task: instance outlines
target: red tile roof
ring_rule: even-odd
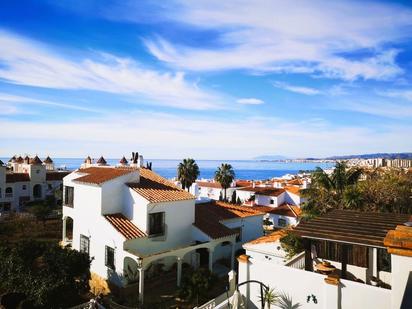
[[[216,182],[200,181],[198,181],[196,182],[199,187],[201,187],[216,188],[220,189],[222,188],[221,184]]]
[[[128,183],[128,186],[140,195],[152,203],[173,201],[188,200],[196,199],[192,194],[179,188],[171,182],[152,171],[148,169],[144,168],[140,168],[140,179],[139,183]]]
[[[7,173],[6,176],[6,183],[24,182],[28,182],[30,181],[30,177],[29,174],[25,173]]]
[[[300,188],[298,187],[292,186],[291,186],[284,187],[285,190],[294,194],[300,196]]]
[[[293,179],[286,182],[290,185],[303,185],[303,181],[300,179]]]
[[[196,227],[213,239],[221,238],[227,236],[237,234],[237,232],[227,227],[221,223],[221,221],[234,218],[238,218],[259,215],[263,215],[263,213],[248,207],[241,206],[220,202],[211,203],[197,204],[195,208],[195,221],[194,226]]]
[[[74,181],[79,182],[95,184],[101,184],[105,182],[133,172],[137,170],[131,168],[111,167],[89,167],[87,168],[83,168],[76,171],[78,173],[87,174],[78,178],[74,179]]]
[[[286,191],[282,188],[266,187],[261,187],[257,186],[255,187],[249,186],[251,187],[241,188],[237,190],[245,191],[249,191],[259,195],[274,196],[278,196]]]
[[[246,244],[251,244],[270,243],[277,242],[279,241],[281,237],[285,236],[287,233],[287,229],[283,229],[276,231],[268,235],[263,236],[249,242]]]
[[[142,231],[121,213],[117,213],[113,214],[108,214],[103,216],[112,224],[112,226],[119,232],[127,239],[132,239],[146,237],[147,235],[146,233]]]
[[[286,204],[286,203],[277,207],[263,206],[259,205],[251,207],[252,208],[253,208],[257,211],[261,211],[261,212],[274,214],[298,218],[301,214],[301,210],[298,206]]]
[[[46,173],[46,181],[54,181],[61,180],[71,172],[63,171],[51,171]]]

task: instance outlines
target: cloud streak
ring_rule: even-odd
[[[387,42],[397,42],[411,35],[412,19],[412,10],[396,5],[347,1],[320,1],[300,2],[298,7],[293,2],[277,1],[237,1],[225,2],[213,0],[211,1],[178,1],[177,9],[167,12],[167,18],[177,22],[194,26],[201,30],[213,29],[219,33],[216,39],[216,48],[203,48],[188,46],[159,37],[148,38],[144,41],[149,51],[160,60],[176,67],[196,71],[208,71],[242,69],[267,72],[308,73],[328,78],[347,80],[367,79],[384,80],[393,79],[404,71],[396,64],[396,57],[400,50],[384,47]],[[365,55],[354,58],[344,54],[355,54],[360,51],[369,51]]]
[[[264,104],[264,101],[260,99],[254,98],[241,98],[236,101],[237,103],[247,105],[257,105]]]
[[[218,94],[200,89],[195,83],[190,83],[182,72],[172,73],[147,69],[133,59],[117,57],[113,55],[104,53],[94,53],[93,58],[69,59],[64,56],[40,43],[2,31],[0,31],[0,78],[14,84],[48,88],[76,90],[84,89],[105,92],[134,97],[149,103],[184,109],[220,109],[224,104],[222,97]]]
[[[316,95],[322,93],[319,90],[311,87],[307,87],[291,85],[287,83],[277,81],[273,83],[274,87],[292,92],[300,94],[309,95]]]

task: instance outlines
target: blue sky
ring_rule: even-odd
[[[300,1],[298,5],[289,1],[39,1],[3,1],[0,5],[0,126],[2,130],[0,157],[20,153],[72,157],[97,156],[118,157],[136,150],[151,158],[246,159],[261,155],[278,154],[293,157],[323,156],[362,153],[412,151],[412,6],[406,1]]]

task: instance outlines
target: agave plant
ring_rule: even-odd
[[[279,295],[277,293],[274,288],[272,288],[268,287],[264,292],[262,296],[260,297],[260,301],[264,303],[264,308],[266,309],[270,309],[271,305],[276,305],[278,302]]]
[[[276,306],[282,309],[296,309],[301,307],[301,304],[299,303],[295,303],[294,305],[290,295],[283,292],[279,294],[277,299]]]

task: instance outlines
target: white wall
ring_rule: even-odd
[[[271,262],[263,261],[250,258],[249,263],[249,271],[247,271],[247,264],[239,262],[239,283],[248,280],[255,280],[260,281],[272,288],[276,288],[277,292],[284,292],[290,295],[295,303],[299,302],[304,308],[323,309],[335,308],[346,309],[362,309],[366,308],[383,309],[389,308],[391,291],[384,289],[350,281],[342,280],[342,285],[339,287],[328,284],[324,281],[325,275],[284,266],[278,265]],[[260,292],[259,286],[251,283],[249,291],[250,299],[256,308],[260,308],[260,304],[259,300]],[[313,294],[317,298],[317,305],[313,301],[307,302],[307,297]],[[247,287],[240,287],[241,293],[248,296]],[[338,306],[339,299],[338,294],[341,293],[341,307]]]
[[[299,206],[303,201],[304,200],[301,200],[300,196],[292,193],[288,191],[286,191],[285,200],[286,203]]]
[[[412,280],[412,264],[412,257],[396,255],[391,253],[391,257],[392,273],[391,275],[392,279],[392,283],[391,285],[393,293],[392,296],[392,309],[400,308],[402,301],[404,292],[409,280]]]

